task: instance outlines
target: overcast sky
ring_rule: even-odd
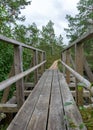
[[[68,24],[67,20],[65,18],[66,14],[71,14],[73,17],[77,12],[77,7],[76,9],[77,3],[80,1],[78,0],[32,0],[32,1],[31,5],[26,7],[26,9],[22,10],[22,14],[26,16],[26,20],[25,22],[26,26],[28,24],[33,24],[31,23],[35,22],[38,28],[41,29],[42,27],[42,25],[46,25],[47,24],[49,20],[53,20],[52,21],[54,24],[55,34],[57,35],[61,34],[62,35],[64,39],[63,41],[64,41],[67,45],[68,41],[66,37],[66,34],[64,30],[64,28],[66,28]]]

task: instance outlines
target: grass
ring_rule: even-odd
[[[92,107],[88,108],[81,107],[83,108],[79,110],[81,111],[80,112],[82,116],[84,122],[88,130],[93,130],[93,108]]]

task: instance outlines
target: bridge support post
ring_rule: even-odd
[[[64,51],[62,54],[62,59],[65,64],[66,62],[66,53]],[[65,76],[65,72],[66,70],[65,66],[62,66],[62,68],[64,76]]]
[[[43,61],[46,60],[46,52],[43,52]],[[46,67],[45,66],[46,63],[42,66],[44,67],[44,72]]]
[[[34,52],[34,66],[38,64],[38,51],[36,49]],[[34,72],[34,76],[35,84],[37,83],[38,79],[38,70],[37,68]]]
[[[79,44],[75,44],[75,60],[76,68],[76,72],[77,72],[81,75],[83,76],[83,60],[84,62],[83,58],[84,60],[83,55],[83,44],[81,43]],[[78,106],[82,106],[83,104],[83,88],[82,87],[80,88],[76,87],[76,101]],[[76,79],[76,85],[77,87],[77,82],[78,82]]]
[[[42,63],[44,60],[44,52],[41,52],[41,59],[40,59]],[[44,65],[42,65],[41,68],[41,74],[43,74],[44,70]]]
[[[14,65],[15,71],[15,75],[21,73],[23,71],[22,60],[22,47],[20,46],[14,46]],[[23,78],[19,80],[16,82],[16,92],[17,100],[18,108],[20,108],[24,102],[24,89]]]
[[[66,63],[69,67],[70,65],[70,50],[66,50]],[[66,80],[69,85],[70,82],[70,72],[67,68],[66,70]]]

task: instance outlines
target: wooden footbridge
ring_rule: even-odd
[[[60,62],[62,63],[63,67],[63,73],[61,73],[56,67],[45,70],[46,57],[46,53],[45,52],[41,50],[27,45],[0,35],[0,40],[6,43],[6,44],[10,44],[14,46],[14,63],[11,69],[11,71],[7,80],[1,82],[0,85],[0,91],[4,90],[3,95],[0,106],[0,112],[3,113],[17,113],[7,129],[8,130],[82,130],[87,130],[87,129],[82,120],[82,118],[79,111],[77,106],[79,106],[83,105],[84,97],[90,97],[90,91],[92,95],[93,91],[90,81],[91,82],[93,82],[93,77],[92,73],[84,56],[84,50],[83,46],[85,41],[93,36],[93,29],[92,31],[84,35],[62,51],[61,59]],[[23,71],[22,60],[22,52],[23,48],[25,48],[30,49],[32,54],[33,54],[33,66],[31,67],[27,70]],[[8,98],[10,87],[10,86],[15,83],[16,83],[16,92],[15,90],[14,95],[9,101]],[[30,82],[27,82],[27,79],[30,78],[30,73],[31,73],[34,72],[34,84]],[[83,77],[83,72],[85,71],[89,80],[88,80]],[[70,53],[72,52],[76,54],[74,56]],[[70,88],[71,88],[74,87],[74,88],[73,92]],[[83,85],[78,84],[78,82],[82,83]],[[41,78],[39,73],[43,74],[42,75]],[[75,63],[73,59],[73,57],[75,59]],[[72,49],[73,51],[70,50]]]

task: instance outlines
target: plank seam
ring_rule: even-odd
[[[46,129],[47,130],[48,128],[48,122],[50,110],[51,98],[52,87],[53,77],[54,71],[52,69],[52,75],[51,86],[50,90],[49,103],[48,112],[47,116]]]
[[[61,98],[62,103],[63,107],[63,111],[64,117],[66,115],[65,112],[64,107],[63,100],[62,96],[63,98],[61,91],[61,87],[60,82],[59,73],[58,72],[60,71],[57,71],[58,75],[59,87]],[[67,124],[67,120],[65,118],[65,124],[66,130],[69,130]]]
[[[34,112],[35,108],[40,96],[45,82],[43,82],[43,83],[40,93],[38,97],[38,99],[35,105],[32,113],[27,124],[26,129],[27,129],[29,122],[31,119]],[[46,82],[46,80],[48,76],[48,72],[45,80]],[[42,78],[42,77],[41,76],[41,78]]]

